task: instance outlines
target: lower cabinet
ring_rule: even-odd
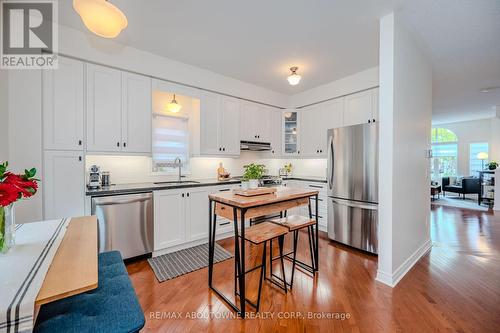
[[[85,215],[85,187],[84,164],[83,152],[77,151],[44,151],[44,162],[42,182],[44,198],[44,219],[53,219],[67,217],[81,216]]]
[[[154,251],[164,250],[170,248],[176,249],[184,244],[202,240],[201,244],[208,239],[208,196],[210,193],[210,187],[201,187],[197,188],[187,188],[171,190],[154,191]]]
[[[327,214],[327,187],[326,183],[318,182],[310,182],[298,180],[288,180],[284,182],[285,186],[294,188],[298,188],[318,191],[318,219],[319,229],[323,231],[327,231],[327,223],[328,219]],[[309,211],[308,206],[302,206],[288,211],[288,215],[299,215],[309,217]],[[315,217],[316,207],[316,202],[314,198],[312,198],[311,203],[311,207],[313,218]]]

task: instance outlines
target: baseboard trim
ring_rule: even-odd
[[[377,270],[377,275],[376,280],[387,285],[391,287],[395,287],[399,282],[407,273],[420,259],[423,256],[431,249],[432,243],[430,239],[423,244],[402,264],[395,270],[393,274]]]

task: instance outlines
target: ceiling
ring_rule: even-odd
[[[192,0],[175,1],[171,0],[110,0],[127,14],[129,26],[117,39],[118,42],[286,94],[292,95],[378,65],[379,18],[395,9],[399,9],[410,27],[421,40],[432,60],[434,69],[434,114],[436,119],[482,117],[491,114],[493,105],[500,104],[500,89],[487,94],[478,92],[481,88],[500,85],[500,0],[376,0],[259,0],[245,1],[223,0],[202,1]],[[59,1],[60,23],[80,30],[87,31],[72,7],[72,1]],[[289,86],[286,80],[290,66],[298,66],[303,79],[298,86]]]

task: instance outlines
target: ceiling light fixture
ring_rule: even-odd
[[[126,28],[128,24],[125,14],[118,8],[106,0],[73,0],[73,7],[80,16],[85,26],[92,32],[100,37],[109,38],[114,38],[118,36],[122,30]]]
[[[301,78],[301,76],[295,72],[299,69],[295,66],[290,68],[291,73],[292,74],[288,76],[287,79],[290,85],[296,85],[300,82]]]
[[[177,113],[181,110],[182,106],[176,102],[175,95],[174,93],[172,101],[168,104],[167,105],[167,110],[172,113]]]

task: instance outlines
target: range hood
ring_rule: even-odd
[[[248,141],[241,141],[240,144],[240,150],[245,151],[270,151],[271,149],[271,144],[269,143],[258,142]]]

